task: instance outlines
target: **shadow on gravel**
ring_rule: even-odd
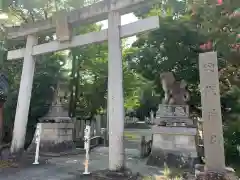
[[[0,160],[0,173],[1,175],[5,175],[15,173],[27,168],[32,168],[49,165],[48,158],[41,157],[39,160],[39,165],[33,165],[34,160],[34,156],[30,155],[29,155],[26,153],[24,153],[21,157],[16,159],[11,157],[11,158],[3,160]]]
[[[128,129],[151,129],[151,125],[150,125],[143,123],[128,123],[130,124],[125,124],[125,127],[123,128]]]
[[[91,173],[93,174],[87,175],[78,175],[73,179],[68,179],[71,180],[104,180],[142,180],[143,177],[138,173],[136,174],[132,173],[130,170],[126,170],[117,172],[113,172],[108,170],[100,170],[102,171],[98,171]]]

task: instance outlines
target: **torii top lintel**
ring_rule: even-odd
[[[88,23],[92,23],[100,21],[107,19],[109,11],[117,11],[121,14],[124,14],[129,13],[141,7],[141,6],[154,3],[155,0],[104,0],[89,6],[76,10],[69,12],[66,13],[67,19],[72,28],[80,24],[78,23],[84,24]],[[48,20],[39,21],[34,23],[22,24],[21,26],[17,27],[13,27],[7,28],[7,38],[10,39],[15,39],[27,36],[27,35],[40,33],[49,32],[49,31],[54,32],[54,31],[56,27],[56,23],[54,17],[53,18],[49,18]]]

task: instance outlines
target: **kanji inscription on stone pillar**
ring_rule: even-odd
[[[55,17],[54,17],[56,25],[56,33],[57,39],[59,42],[63,42],[70,41],[71,39],[71,31],[72,31],[70,27],[70,24],[68,22],[68,17],[67,17],[65,12],[63,11],[56,13]]]
[[[217,53],[215,52],[200,53],[199,60],[200,81],[201,95],[202,109],[203,127],[204,145],[206,162],[206,166],[207,170],[220,171],[224,171],[225,169],[224,143],[223,137],[222,120],[221,112],[220,95],[218,73],[218,68]]]

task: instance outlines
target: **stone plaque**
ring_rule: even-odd
[[[188,117],[189,115],[189,107],[186,105],[161,105],[160,104],[159,109],[157,113],[157,117]]]
[[[154,137],[154,141],[153,143],[160,148],[170,150],[174,148],[173,144],[174,140],[173,142],[173,137],[168,135],[160,134],[155,134]]]
[[[162,149],[168,149],[169,150],[174,149],[173,143],[170,141],[162,141],[161,144]]]
[[[177,144],[188,145],[189,143],[189,137],[187,136],[177,136],[176,135],[175,140]]]

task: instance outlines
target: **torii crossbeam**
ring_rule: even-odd
[[[120,15],[126,14],[131,12],[143,6],[156,2],[156,0],[104,0],[89,6],[69,12],[65,12],[68,23],[73,27],[79,26],[79,24],[87,24],[96,22],[104,20],[108,18],[108,14],[112,11],[116,11],[120,13]],[[53,17],[46,20],[41,21],[33,23],[23,24],[21,26],[17,27],[6,28],[7,32],[8,32],[7,37],[9,39],[14,39],[24,37],[31,34],[42,33],[46,32],[46,31],[50,32],[54,32],[56,27],[56,20],[54,15]]]

